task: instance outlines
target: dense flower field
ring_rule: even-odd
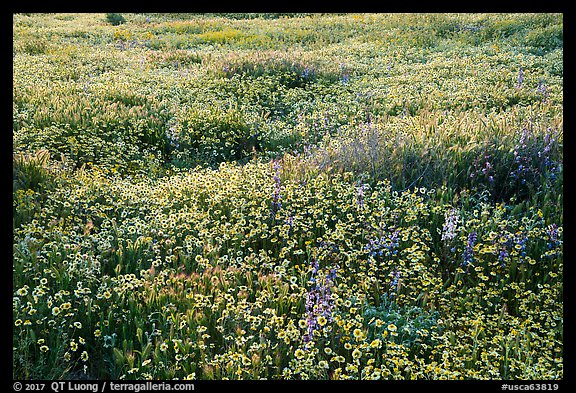
[[[13,378],[28,379],[562,379],[563,373],[563,19],[561,14],[211,14],[123,14],[126,23],[111,24],[104,14],[13,14]]]

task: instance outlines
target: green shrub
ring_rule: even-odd
[[[437,311],[432,312],[428,312],[419,307],[414,307],[402,306],[398,304],[391,298],[386,295],[381,298],[382,302],[379,306],[366,306],[364,313],[364,320],[369,321],[368,326],[368,340],[372,340],[377,338],[383,339],[390,334],[390,341],[400,344],[412,351],[422,348],[422,344],[432,347],[436,344],[436,339],[443,329],[438,323],[439,315]],[[382,322],[375,322],[379,319]]]
[[[125,18],[120,14],[118,13],[107,13],[106,16],[107,23],[108,22],[115,26],[122,24],[126,22]]]
[[[13,156],[13,190],[15,191],[21,189],[39,190],[44,185],[50,176],[48,167],[48,163],[50,158],[50,154],[46,149],[41,149],[33,155],[28,155],[20,153]]]
[[[525,40],[526,44],[548,52],[555,49],[563,47],[563,27],[560,23],[560,25],[554,25],[543,28],[534,29],[527,33]]]
[[[17,51],[23,52],[30,55],[37,55],[46,54],[50,47],[49,41],[44,38],[40,38],[28,35],[27,35],[17,43],[14,48]]]
[[[231,77],[236,74],[245,75],[256,78],[264,75],[271,79],[275,80],[280,84],[289,88],[298,87],[303,87],[316,79],[316,72],[313,67],[309,67],[303,64],[285,59],[265,59],[267,60],[255,61],[248,60],[241,62],[237,62],[227,65],[223,68],[223,72],[227,77]]]
[[[561,14],[318,14],[310,18],[279,15],[125,14],[131,29],[110,26],[103,14],[53,14],[13,15],[13,59],[13,375],[15,379],[483,379],[563,379],[563,38]],[[49,158],[49,152],[70,165]]]
[[[177,119],[177,125],[172,127],[167,133],[168,142],[172,150],[172,162],[178,166],[193,166],[204,163],[215,164],[225,161],[242,160],[259,149],[259,136],[248,124],[242,112],[235,107],[223,108],[215,106],[208,107],[193,107],[183,110]]]

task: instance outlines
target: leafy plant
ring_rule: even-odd
[[[179,166],[194,166],[203,162],[214,164],[224,161],[237,160],[243,160],[259,150],[259,136],[256,131],[250,127],[242,113],[235,106],[224,109],[217,107],[207,108],[191,107],[181,111],[175,126],[171,127],[168,133],[168,140],[172,150],[172,161]]]
[[[106,16],[106,21],[115,26],[126,23],[126,20],[122,14],[116,13],[107,13]]]
[[[48,150],[42,149],[33,154],[17,153],[13,155],[13,190],[15,191],[21,189],[25,190],[30,189],[36,191],[47,186],[47,182],[50,178],[50,168],[49,166],[50,154]]]
[[[439,314],[437,311],[429,312],[419,307],[413,306],[402,306],[396,303],[388,294],[384,294],[381,298],[381,304],[378,306],[367,305],[364,310],[364,320],[368,322],[368,340],[383,339],[389,336],[388,340],[404,346],[414,352],[420,350],[423,344],[429,347],[433,347],[436,343],[439,336],[442,332],[443,328],[439,323]]]

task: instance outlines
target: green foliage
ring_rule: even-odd
[[[563,25],[554,25],[541,28],[530,31],[526,36],[526,43],[538,49],[540,53],[546,53],[558,48],[563,47]]]
[[[229,78],[235,75],[248,76],[252,78],[265,77],[275,80],[279,84],[288,88],[301,87],[306,87],[306,84],[314,81],[317,77],[315,69],[287,58],[279,56],[271,57],[260,59],[256,58],[240,59],[226,64],[222,69],[222,74]]]
[[[35,155],[14,154],[13,159],[13,192],[21,189],[25,190],[29,189],[34,190],[39,190],[46,183],[50,176],[48,165],[50,154],[48,150],[38,150]]]
[[[402,307],[394,302],[392,298],[385,296],[378,307],[372,306],[367,306],[364,310],[364,320],[373,321],[368,323],[368,340],[372,340],[376,338],[383,339],[390,335],[390,341],[400,344],[414,353],[419,350],[422,345],[434,347],[437,344],[436,339],[443,329],[438,323],[439,315],[438,311],[428,312],[418,307]],[[379,320],[378,324],[375,319]]]
[[[28,54],[33,55],[38,55],[46,53],[49,47],[49,43],[44,39],[30,38],[22,43],[21,42],[20,50]]]
[[[122,14],[116,13],[107,13],[106,16],[106,21],[115,26],[126,23],[126,20]]]
[[[193,107],[182,109],[177,119],[177,125],[170,129],[168,137],[174,150],[173,159],[177,166],[185,166],[192,167],[202,163],[215,164],[225,161],[238,160],[243,160],[256,152],[259,148],[258,136],[248,125],[241,111],[234,107],[223,109],[219,107],[213,107],[203,108]]]
[[[13,375],[15,379],[508,379],[563,379],[563,15],[551,14],[125,14],[130,30],[98,14],[13,14]]]

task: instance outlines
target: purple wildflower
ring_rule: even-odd
[[[311,280],[313,285],[306,295],[305,309],[306,311],[306,332],[303,338],[304,343],[309,343],[313,338],[314,331],[322,329],[322,325],[318,322],[318,318],[325,317],[327,324],[333,321],[332,313],[334,306],[334,302],[331,296],[331,289],[336,278],[336,271],[338,266],[331,268],[328,274],[324,277],[316,277],[319,270],[317,259],[312,259],[311,263],[312,271],[312,275]]]
[[[548,226],[548,234],[551,242],[553,243],[557,243],[558,241],[558,228],[556,224],[552,224]]]
[[[548,92],[546,87],[541,80],[540,80],[537,88],[536,91],[537,92],[542,94],[542,101],[544,102],[547,100],[548,96]]]
[[[547,245],[548,249],[553,250],[555,250],[546,254],[547,257],[554,257],[558,255],[559,251],[557,248],[561,245],[562,241],[559,238],[559,230],[557,225],[556,224],[552,224],[548,226],[548,235],[549,239]]]
[[[313,76],[313,71],[312,71],[307,67],[305,67],[301,74],[301,76],[305,79],[309,78],[309,77]]]
[[[518,81],[516,87],[516,88],[520,88],[522,84],[524,79],[524,75],[522,67],[521,66],[519,72],[518,77]]]
[[[525,184],[529,175],[535,170],[527,143],[527,140],[532,140],[532,135],[528,129],[523,129],[518,142],[515,146],[513,151],[514,159],[515,169],[510,172],[511,179],[515,180],[519,180],[521,184]]]
[[[458,212],[457,208],[445,213],[445,222],[443,226],[442,235],[441,240],[449,240],[453,239],[456,235],[456,231],[459,219]]]
[[[393,297],[398,289],[399,280],[400,276],[400,272],[396,269],[395,268],[393,275],[393,279],[391,283],[390,284],[390,296]]]
[[[346,69],[346,67],[344,63],[341,63],[340,66],[342,74],[342,80],[345,84],[346,83],[349,81],[349,77],[350,77],[349,73]]]
[[[526,256],[526,245],[527,237],[525,234],[519,233],[515,236],[514,240],[515,242],[515,247],[519,252],[521,258],[520,259],[520,263],[524,263],[524,258],[522,258]]]
[[[509,252],[512,246],[512,239],[511,239],[505,234],[504,234],[497,240],[498,244],[497,242],[499,248],[498,255],[498,259],[500,263],[501,267],[505,267],[506,260],[509,256]]]
[[[398,251],[397,249],[398,245],[398,230],[394,230],[391,234],[387,236],[383,236],[374,240],[370,239],[369,244],[365,246],[365,249],[370,252],[370,256],[374,257],[381,256],[391,257],[397,255]]]
[[[360,208],[364,208],[364,185],[360,185],[357,189],[357,193],[356,204],[360,206]]]
[[[473,262],[473,249],[475,242],[476,244],[477,236],[477,232],[475,231],[468,235],[467,244],[463,254],[463,266],[467,266],[469,264]]]
[[[178,144],[179,137],[176,125],[172,125],[168,130],[166,133],[167,138],[170,144],[173,148],[178,149],[179,147],[179,142]]]

